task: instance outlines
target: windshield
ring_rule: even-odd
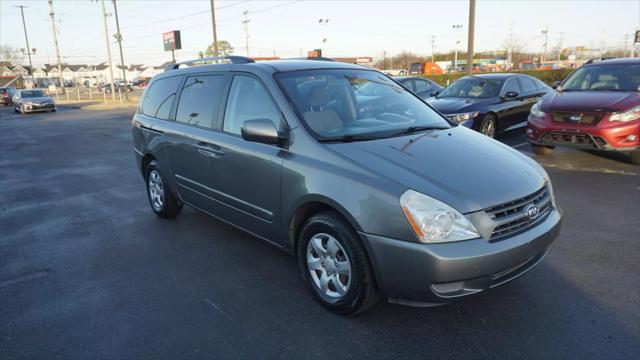
[[[43,97],[47,96],[43,91],[39,90],[29,90],[27,91],[22,91],[21,93],[21,97],[24,98]]]
[[[455,81],[450,85],[441,91],[441,93],[436,97],[441,98],[486,98],[498,96],[501,86],[501,82],[492,80],[484,79],[476,77],[465,77]]]
[[[375,71],[361,70],[308,70],[276,74],[276,78],[304,122],[319,140],[356,139],[389,137],[430,128],[449,128],[450,126],[443,118],[423,102],[387,77]]]
[[[640,84],[640,65],[636,64],[620,65],[605,65],[585,66],[575,71],[562,85],[562,91],[638,91]]]

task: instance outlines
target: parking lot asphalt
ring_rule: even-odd
[[[403,358],[637,358],[640,353],[640,180],[637,167],[624,163],[624,159],[567,149],[541,160],[551,175],[558,202],[565,215],[562,232],[550,255],[538,267],[512,283],[455,303],[433,308],[413,308],[381,302],[370,311],[355,318],[338,317],[316,304],[300,279],[295,258],[187,207],[177,220],[158,220],[149,208],[143,182],[135,164],[130,133],[131,111],[86,111],[62,108],[56,113],[21,116],[4,107],[0,111],[0,352],[2,358],[119,358]],[[530,150],[521,131],[505,135],[501,140],[528,154]]]

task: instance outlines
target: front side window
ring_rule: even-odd
[[[431,87],[429,82],[424,80],[416,79],[415,82],[415,91],[418,92],[424,92],[429,90],[430,88]]]
[[[502,92],[503,95],[507,93],[508,92],[515,92],[522,95],[522,91],[520,87],[516,78],[509,78],[504,85]]]
[[[296,111],[315,137],[320,141],[349,140],[363,140],[363,137],[376,138],[394,136],[415,128],[449,128],[449,124],[431,108],[395,82],[378,72],[366,70],[309,70],[280,73],[276,75],[277,81],[294,106]]]
[[[223,126],[223,130],[230,133],[240,135],[243,123],[248,120],[270,119],[278,128],[282,121],[282,115],[274,103],[267,90],[260,82],[251,76],[241,75],[236,75],[233,80],[226,107]]]
[[[640,65],[634,64],[620,64],[618,65],[595,65],[582,67],[574,72],[565,82],[562,86],[562,91],[637,91],[640,87]]]
[[[438,96],[438,98],[488,98],[497,96],[500,90],[501,82],[472,76],[466,77],[457,80],[443,90]]]
[[[196,76],[188,77],[183,87],[178,104],[176,114],[176,121],[182,123],[210,128],[214,126],[215,113],[218,108],[218,101],[224,82],[224,76],[220,75],[209,75],[205,76]]]
[[[534,93],[538,91],[538,86],[534,80],[528,77],[524,76],[520,77],[519,76],[519,80],[522,88],[522,92],[526,94],[529,94]]]
[[[169,118],[170,113],[180,82],[182,78],[179,76],[172,77],[156,80],[146,92],[142,107],[142,112],[146,115],[166,120]]]

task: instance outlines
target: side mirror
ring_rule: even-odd
[[[554,81],[552,84],[552,88],[555,89],[557,89],[560,85],[563,82],[561,81]]]
[[[441,91],[439,90],[435,91],[430,94],[430,96],[435,97],[439,95]]]
[[[288,133],[278,131],[273,121],[266,119],[257,119],[255,120],[248,120],[244,122],[241,128],[241,134],[243,138],[248,141],[269,144],[275,144],[279,145],[288,139]]]
[[[504,99],[511,100],[516,99],[519,95],[519,93],[514,91],[507,91],[503,96]]]

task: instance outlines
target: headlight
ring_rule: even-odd
[[[444,203],[425,195],[412,190],[408,190],[400,197],[400,203],[403,211],[409,223],[422,243],[436,243],[457,241],[471,239],[480,237],[480,235],[474,226],[461,213]]]
[[[530,111],[530,114],[535,117],[538,118],[543,118],[546,116],[546,112],[540,110],[540,104],[538,101],[537,103],[533,105]]]
[[[625,112],[615,113],[611,114],[609,118],[609,121],[619,121],[626,122],[640,119],[640,105],[639,105]]]
[[[464,121],[472,119],[478,116],[478,112],[470,112],[468,113],[451,114],[446,116],[451,120],[455,122],[460,123]]]

